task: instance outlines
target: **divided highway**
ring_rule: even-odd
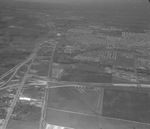
[[[36,45],[35,48],[32,53],[27,59],[16,66],[10,70],[0,77],[0,81],[1,80],[5,77],[9,75],[9,74],[13,72],[13,73],[9,79],[1,85],[0,90],[11,87],[16,87],[17,85],[17,89],[18,88],[16,93],[13,99],[9,108],[8,107],[8,112],[6,118],[3,123],[3,124],[0,128],[2,129],[6,129],[9,121],[12,115],[14,109],[18,100],[22,90],[25,85],[25,84],[27,81],[28,80],[32,65],[33,65],[36,58],[38,58],[38,52],[40,51],[41,47],[43,44],[49,42],[47,41],[41,43]],[[5,87],[2,86],[4,86],[11,82],[13,78],[16,75],[20,68],[26,64],[29,63],[28,66],[27,70],[26,70],[22,79],[20,83],[19,81],[18,84],[13,85],[9,85]],[[52,63],[54,62],[50,61],[50,65],[54,64]],[[53,59],[53,57],[50,57],[50,59]],[[54,52],[55,47],[53,50],[53,54]],[[51,65],[49,68],[51,68],[52,69]],[[51,70],[50,70],[48,71],[53,71]],[[48,74],[49,76],[49,73]]]
[[[103,97],[104,91],[102,90],[98,100],[97,107],[99,110],[99,112],[95,111],[92,106],[87,103],[82,99],[84,98],[80,98],[80,95],[70,90],[68,92],[75,96],[78,96],[76,101],[82,101],[84,105],[93,111],[96,114],[89,116],[89,115],[80,113],[67,110],[55,109],[50,107],[49,108],[47,103],[49,98],[50,89],[54,89],[66,87],[72,87],[84,89],[96,88],[103,89],[103,88],[110,89],[119,89],[127,91],[129,91],[129,86],[131,91],[138,91],[139,89],[138,84],[123,84],[103,83],[89,83],[60,81],[56,80],[52,80],[53,60],[54,54],[57,47],[55,40],[51,41],[47,41],[37,44],[31,55],[24,61],[19,64],[10,70],[0,77],[0,81],[7,76],[12,73],[11,77],[5,82],[0,86],[0,90],[11,87],[16,87],[18,88],[9,108],[6,118],[2,126],[1,125],[1,129],[7,129],[7,126],[11,118],[14,109],[21,94],[22,90],[26,83],[28,83],[30,76],[29,76],[32,69],[31,67],[34,66],[35,60],[41,58],[39,57],[43,57],[37,54],[45,52],[41,49],[43,45],[46,49],[47,48],[49,47],[45,45],[49,45],[51,53],[51,55],[48,55],[49,59],[48,60],[48,69],[45,74],[47,76],[43,76],[44,80],[44,81],[39,83],[45,88],[43,99],[43,103],[41,107],[41,116],[39,125],[39,129],[43,129],[46,125],[46,117],[47,109],[49,109],[49,112],[52,113],[56,111],[57,113],[60,112],[60,114],[71,114],[68,116],[73,116],[77,118],[80,117],[77,115],[81,115],[82,118],[85,115],[88,117],[86,118],[92,117],[96,120],[104,121],[101,115],[102,113],[103,101]],[[16,82],[19,84],[16,84],[6,85],[10,83],[22,66],[26,65],[27,63],[28,65],[27,70],[24,71],[24,75],[22,79],[23,80]],[[149,91],[150,85],[148,84],[141,84],[141,87],[146,90]],[[37,82],[38,84],[38,80],[34,80],[30,81],[31,86],[32,85],[36,85]],[[37,71],[42,71],[41,69],[37,69]],[[84,119],[86,123],[87,122],[85,117]],[[98,125],[100,127],[104,127],[102,126]],[[3,86],[8,85],[5,87]]]

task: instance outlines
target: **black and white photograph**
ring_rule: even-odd
[[[0,129],[150,129],[150,0],[0,0]]]

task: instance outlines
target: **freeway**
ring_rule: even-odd
[[[19,86],[19,83],[15,83],[17,84],[13,84],[2,88],[0,88],[0,90],[8,89],[6,88],[12,88],[13,87],[14,88]]]
[[[28,80],[30,76],[29,77],[29,73],[31,70],[32,65],[34,65],[34,60],[39,57],[38,52],[43,51],[42,49],[42,45],[49,42],[45,41],[41,43],[39,43],[37,44],[29,57],[24,61],[23,61],[10,70],[0,77],[0,81],[1,80],[6,77],[12,73],[11,77],[9,77],[9,79],[1,85],[0,90],[8,88],[12,87],[11,88],[17,87],[18,88],[16,94],[15,94],[10,106],[7,111],[8,111],[6,118],[2,126],[1,127],[2,129],[6,129],[9,121],[10,121],[11,116],[15,107],[22,90],[25,84],[25,83],[29,83]],[[52,55],[50,57],[49,66],[48,75],[47,73],[47,78],[45,81],[45,77],[41,77],[44,78],[44,81],[35,80],[28,85],[35,85],[39,84],[43,86],[44,85],[46,85],[46,88],[45,88],[47,92],[45,92],[45,98],[48,91],[47,88],[48,90],[48,85],[50,85],[46,82],[49,82],[49,78],[51,78],[52,74],[53,58],[56,47],[56,45],[53,46],[53,44],[49,44],[52,45]],[[26,65],[28,62],[28,67],[23,76],[23,78],[21,82],[20,81],[15,84],[12,84],[11,81],[13,81],[13,77],[15,77],[15,76],[22,66]],[[41,118],[41,124],[42,122],[42,116]],[[44,110],[44,106],[43,105],[43,108]],[[42,112],[40,113],[43,113],[43,109]],[[4,87],[6,85],[8,86]],[[46,103],[43,104],[45,105]],[[8,85],[6,84],[10,84]]]
[[[45,80],[36,80],[32,81],[29,81],[29,86],[34,85],[46,85],[47,83],[47,81]],[[15,82],[15,84],[11,84],[5,87],[1,87],[0,90],[1,90],[9,88],[15,88],[15,87],[19,86],[19,82],[17,82],[19,81]],[[12,80],[11,79],[11,81],[12,81]]]
[[[10,74],[8,73],[14,72],[12,76],[1,86],[3,86],[10,82],[22,66],[29,62],[31,60],[30,64],[29,64],[27,69],[22,80],[20,84],[19,85],[19,81],[18,84],[19,86],[15,95],[12,102],[11,103],[10,107],[9,107],[7,115],[5,120],[2,126],[1,125],[1,129],[6,129],[7,126],[11,116],[15,107],[21,92],[24,86],[24,85],[29,77],[29,73],[34,62],[35,58],[37,58],[37,53],[40,48],[40,46],[44,43],[46,42],[42,42],[42,43],[36,45],[32,53],[29,57],[30,58],[28,58],[20,64],[15,67],[2,76],[1,79],[6,76]],[[12,86],[15,87],[17,86],[17,84],[11,85],[11,84],[5,87],[1,87],[0,89],[8,88]],[[36,84],[35,82],[34,84]]]
[[[13,111],[18,99],[22,89],[28,77],[28,74],[32,65],[34,60],[36,56],[34,56],[30,65],[29,65],[27,70],[21,83],[14,98],[12,104],[11,102],[10,110],[9,110],[4,123],[2,127],[2,129],[6,129],[8,123],[13,112]]]
[[[14,68],[10,73],[13,71],[13,75],[4,83],[6,84],[10,82],[20,68],[31,60],[31,62],[28,67],[27,71],[26,71],[21,83],[20,83],[16,94],[13,100],[5,121],[3,125],[2,129],[6,129],[8,123],[13,112],[13,110],[15,106],[20,95],[21,91],[24,86],[25,83],[29,83],[28,87],[29,86],[34,85],[40,85],[44,87],[45,85],[44,100],[44,101],[42,105],[41,115],[39,129],[43,129],[45,126],[45,122],[48,122],[56,124],[56,125],[61,123],[62,126],[74,128],[72,127],[83,127],[83,129],[92,129],[90,128],[99,129],[107,129],[109,128],[114,129],[133,129],[131,125],[136,124],[140,127],[136,129],[148,129],[150,125],[146,125],[136,122],[106,117],[101,117],[102,111],[98,112],[81,97],[81,95],[77,94],[73,91],[67,89],[61,90],[61,95],[59,101],[61,101],[69,104],[65,106],[66,109],[60,108],[62,107],[57,108],[49,106],[52,103],[48,103],[49,99],[51,99],[50,95],[52,88],[55,92],[56,89],[69,88],[73,87],[78,88],[86,89],[91,88],[97,88],[116,89],[125,90],[129,91],[129,87],[134,91],[139,90],[138,84],[124,84],[102,83],[94,83],[74,82],[56,81],[52,80],[53,58],[56,47],[56,43],[52,48],[52,55],[50,56],[49,63],[49,70],[45,71],[48,72],[47,77],[43,77],[44,81],[33,80],[31,81],[27,80],[29,77],[29,73],[36,57],[37,57],[37,51],[41,49],[39,47],[41,44],[37,47],[36,47],[31,56],[31,57],[28,58],[29,60]],[[101,95],[97,96],[99,97],[97,107],[98,108],[102,109],[102,107],[103,99]],[[146,84],[141,84],[141,87],[145,88],[146,91],[147,87],[149,90],[150,85]],[[82,109],[85,109],[90,112],[93,112],[90,114],[86,113],[77,111],[78,109],[81,111],[86,111]],[[15,87],[18,85],[16,84],[12,85],[10,85],[4,88]],[[61,97],[64,95],[65,97],[67,93],[71,94],[71,97],[68,97],[69,95],[65,98]],[[52,96],[53,98],[57,98],[60,94]],[[71,103],[68,99],[72,99],[72,97],[75,98]],[[59,104],[63,107],[64,103]],[[111,126],[110,125],[115,125],[111,128]],[[62,119],[64,123],[61,122]],[[3,89],[3,88],[0,88],[0,90]],[[5,74],[6,76],[9,74]],[[131,126],[128,128],[126,127]],[[69,109],[71,110],[66,110]]]
[[[3,88],[6,84],[12,80],[12,79],[16,74],[19,69],[20,68],[17,68],[11,77],[4,83],[0,86],[0,88]]]
[[[0,77],[0,81],[1,80],[6,76],[15,71],[16,71],[25,64],[32,59],[35,53],[33,52],[28,58],[17,65],[13,68],[11,69]]]
[[[44,41],[41,43],[36,44],[36,45],[29,57],[25,60],[16,65],[15,67],[11,69],[1,76],[0,75],[0,80],[1,80],[8,75],[13,72],[19,70],[19,68],[20,68],[24,65],[31,60],[32,60],[32,59],[34,56],[37,50],[40,45],[46,42],[47,41]]]
[[[35,51],[41,44],[41,42],[43,42],[43,43],[48,41],[42,41],[40,42],[38,42],[35,46],[29,57],[18,64],[13,68],[11,69],[1,76],[0,75],[0,80],[1,80],[6,76],[10,74],[12,72],[21,67],[25,64],[32,59],[35,53]],[[41,39],[42,39],[41,37],[40,41]]]

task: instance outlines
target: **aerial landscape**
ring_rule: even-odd
[[[150,4],[148,0],[88,0],[28,0],[0,0],[0,129],[150,129],[150,37]]]

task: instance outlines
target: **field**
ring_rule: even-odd
[[[102,117],[95,113],[96,109],[94,112],[90,112],[93,110],[91,108],[87,110],[87,107],[90,107],[85,104],[84,105],[79,103],[80,100],[77,98],[80,97],[83,99],[83,97],[84,93],[79,95],[75,99],[73,96],[73,92],[72,94],[68,93],[66,89],[62,89],[58,90],[51,90],[49,91],[49,95],[47,103],[47,107],[45,108],[46,112],[46,114],[45,121],[49,123],[49,124],[67,127],[82,129],[109,129],[107,128],[116,129],[149,129],[150,125],[143,124],[129,121],[125,121],[120,119],[116,120],[113,118],[108,118],[111,116],[109,115],[105,115],[108,114],[113,110],[107,108],[105,105],[109,103],[108,99],[110,99],[111,101],[112,96],[107,97],[107,93],[105,96],[106,97],[104,100],[104,115],[109,117]],[[131,113],[129,114],[125,111],[126,116],[131,115]],[[117,115],[121,115],[123,113],[119,112],[120,114]],[[92,97],[90,97],[90,100],[92,100]],[[91,102],[87,104],[92,104],[92,102]],[[74,93],[76,92],[74,89]],[[108,93],[108,91],[105,92]],[[114,95],[116,94],[115,92]]]
[[[38,129],[39,125],[39,122],[33,122],[27,121],[23,121],[11,120],[8,125],[7,128],[8,129]]]
[[[143,93],[127,92],[111,90],[105,90],[104,97],[103,114],[103,116],[105,116],[109,117],[122,119],[134,121],[145,123],[150,123],[150,116],[149,112],[150,112],[149,94],[147,93]]]

